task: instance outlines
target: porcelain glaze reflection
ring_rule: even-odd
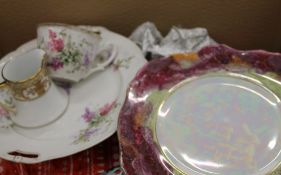
[[[280,153],[281,149],[280,135],[281,131],[280,92],[281,55],[277,53],[270,53],[262,51],[238,51],[223,45],[205,47],[196,54],[177,55],[173,57],[152,61],[140,71],[130,85],[126,101],[120,113],[119,126],[118,132],[121,146],[121,161],[126,174],[182,174],[195,175],[204,174],[251,175],[278,174],[280,170],[278,166],[281,161]]]
[[[170,92],[169,96],[159,108],[156,127],[156,136],[162,151],[172,163],[183,171],[191,174],[195,172],[209,174],[217,173],[222,174],[256,174],[270,164],[270,163],[278,154],[281,149],[281,144],[276,142],[280,139],[281,118],[280,115],[279,98],[277,98],[269,91],[254,82],[247,81],[236,77],[214,75],[184,83]],[[276,165],[272,164],[271,170]],[[174,128],[169,130],[166,128]]]

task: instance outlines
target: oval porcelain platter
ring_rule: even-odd
[[[118,131],[121,148],[121,161],[125,174],[148,174],[152,175],[157,174],[214,175],[267,175],[280,174],[281,148],[281,53],[271,53],[259,50],[255,51],[239,51],[223,45],[204,47],[199,53],[180,54],[167,58],[152,61],[141,69],[130,85],[125,103],[120,113]]]
[[[118,34],[112,32],[102,27],[80,26],[80,27],[88,30],[100,32],[105,44],[113,44],[116,49],[117,53],[116,57],[113,63],[104,70],[94,74],[82,81],[72,86],[62,84],[69,95],[69,104],[67,109],[63,115],[54,122],[45,126],[37,128],[23,128],[16,125],[9,128],[0,128],[0,157],[11,161],[27,163],[35,163],[56,158],[67,156],[94,146],[110,136],[116,131],[119,112],[125,98],[127,86],[137,72],[146,62],[140,49],[130,40]],[[24,44],[15,51],[7,55],[1,60],[0,64],[4,64],[15,56],[37,47],[36,39]],[[47,103],[42,109],[42,113],[45,110],[50,110]]]

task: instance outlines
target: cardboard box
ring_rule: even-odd
[[[74,24],[99,25],[107,27],[111,30],[122,34],[128,36],[136,26],[146,21],[150,21],[155,22],[158,28],[165,34],[173,25],[177,25],[188,28],[197,27],[206,27],[213,38],[220,43],[225,43],[233,47],[240,49],[263,49],[271,51],[281,51],[281,0],[237,0],[233,1],[227,0],[179,0],[175,1],[163,0],[153,0],[149,1],[141,0],[86,0],[82,1],[74,0],[47,0],[43,1],[33,0],[24,1],[18,0],[1,0],[0,5],[1,8],[0,13],[0,57],[13,50],[23,43],[36,37],[36,28],[38,23],[45,22],[58,22]]]

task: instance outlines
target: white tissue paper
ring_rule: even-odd
[[[161,34],[156,27],[154,23],[146,22],[141,25],[135,29],[129,38],[133,41],[140,47],[142,51],[145,56],[151,56],[152,58],[162,56],[168,56],[172,54],[178,53],[182,53],[195,52],[208,45],[212,45],[217,43],[209,36],[207,29],[203,28],[196,28],[188,29],[177,27],[172,27],[168,34],[164,38]]]

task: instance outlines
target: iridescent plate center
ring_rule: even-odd
[[[236,77],[228,76],[210,76],[208,77],[200,78],[177,85],[168,97],[159,108],[156,126],[156,134],[159,145],[167,160],[180,171],[189,174],[207,174],[250,175],[266,174],[276,167],[281,159],[280,153],[281,147],[280,137],[281,123],[280,101],[272,92],[257,83]]]

